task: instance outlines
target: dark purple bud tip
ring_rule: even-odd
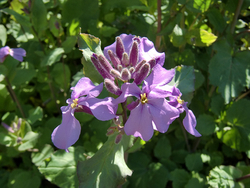
[[[149,63],[145,63],[141,68],[138,73],[135,79],[134,78],[134,82],[138,85],[145,79],[150,71],[150,67]]]
[[[105,86],[108,91],[114,94],[119,96],[119,94],[120,96],[122,92],[120,88],[116,85],[115,85],[114,81],[106,78],[104,81]]]
[[[123,135],[122,134],[118,134],[116,137],[115,142],[117,145],[121,140]]]
[[[118,65],[122,64],[121,63],[118,57],[110,50],[108,50],[108,54],[112,63],[116,69],[118,66]]]
[[[135,66],[137,64],[139,57],[139,49],[138,44],[135,40],[132,45],[129,57],[129,62],[131,66]]]
[[[109,61],[102,55],[100,55],[99,54],[98,59],[100,63],[105,69],[108,73],[109,72],[114,68],[110,65]]]
[[[121,78],[121,74],[118,70],[114,69],[113,68],[110,72],[110,74],[116,78]]]
[[[156,61],[157,60],[153,59],[147,62],[150,64],[151,69],[156,65]]]
[[[119,59],[122,59],[123,54],[125,51],[123,43],[120,37],[116,37],[116,53]]]

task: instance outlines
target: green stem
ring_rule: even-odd
[[[238,3],[234,16],[233,21],[231,25],[230,31],[232,35],[234,32],[235,26],[237,22],[238,17],[240,13],[241,8],[244,0],[239,0]]]
[[[25,114],[16,95],[13,89],[12,88],[11,84],[8,79],[9,78],[5,77],[5,81],[7,82],[7,88],[13,100],[16,104],[18,108],[19,109],[21,114],[23,118],[26,118]]]

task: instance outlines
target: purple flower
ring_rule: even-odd
[[[156,64],[163,65],[165,60],[165,53],[158,53],[155,48],[153,43],[144,37],[142,38],[132,35],[121,34],[112,45],[108,46],[104,48],[104,56],[102,55],[93,54],[91,57],[92,62],[98,71],[105,79],[104,83],[107,89],[112,93],[116,95],[120,95],[122,91],[118,89],[114,83],[114,81],[116,78],[124,82],[128,82],[131,78],[138,85],[147,77],[149,73]],[[111,66],[110,61],[112,64]]]
[[[168,129],[169,125],[179,116],[179,111],[176,107],[171,106],[165,98],[170,95],[172,90],[171,85],[169,88],[165,87],[164,89],[157,87],[169,83],[175,74],[175,70],[167,70],[163,68],[159,65],[156,65],[151,74],[145,80],[141,90],[135,83],[124,83],[121,88],[122,94],[116,99],[118,103],[125,101],[128,96],[134,96],[138,99],[128,105],[128,109],[131,110],[130,116],[124,126],[124,130],[127,135],[133,135],[141,138],[145,141],[148,141],[153,135],[154,129],[164,134]]]
[[[186,112],[186,115],[184,119],[183,120],[183,124],[186,130],[191,134],[197,137],[199,137],[202,135],[195,129],[196,125],[196,118],[192,111],[188,109],[187,104],[189,102],[185,102],[182,100],[181,99],[182,94],[178,88],[174,87],[173,86],[172,94],[173,95],[169,96],[170,102],[168,103],[178,109],[180,113]]]
[[[0,48],[0,62],[3,62],[8,55],[10,55],[17,60],[21,62],[23,61],[23,57],[26,56],[26,51],[24,49],[20,48],[10,48],[7,46]]]
[[[81,127],[79,122],[74,116],[74,112],[83,112],[88,113],[94,115],[98,119],[103,121],[112,119],[116,117],[115,113],[117,109],[117,105],[114,105],[113,100],[110,96],[104,99],[99,99],[95,98],[101,93],[103,86],[102,82],[100,85],[96,86],[92,83],[90,79],[85,77],[79,80],[75,87],[70,88],[72,91],[71,98],[67,100],[68,106],[61,106],[62,116],[62,123],[55,128],[51,136],[53,142],[55,146],[61,149],[68,151],[68,147],[74,144],[78,139],[81,131]]]

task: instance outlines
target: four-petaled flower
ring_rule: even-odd
[[[23,57],[26,56],[26,51],[24,49],[20,48],[10,48],[7,46],[0,48],[0,61],[1,63],[4,62],[5,58],[9,55],[10,55],[17,60],[21,62],[23,61]]]
[[[78,82],[75,87],[70,88],[72,91],[71,98],[67,100],[68,106],[61,106],[62,116],[62,123],[55,128],[51,136],[53,142],[55,146],[61,149],[68,151],[68,147],[74,144],[78,139],[81,131],[81,127],[79,122],[74,116],[74,112],[83,112],[88,113],[94,115],[98,119],[103,121],[112,119],[116,117],[115,112],[116,114],[117,106],[113,104],[113,100],[110,96],[104,99],[99,99],[95,98],[102,92],[103,84],[95,86],[89,78],[83,76]]]

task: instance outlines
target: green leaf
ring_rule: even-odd
[[[250,101],[245,99],[243,99],[237,102],[236,102],[227,110],[226,114],[226,118],[230,123],[233,127],[229,127],[220,132],[217,133],[218,136],[223,142],[224,143],[230,147],[239,151],[246,151],[250,150],[250,126],[249,117],[250,105]]]
[[[36,133],[31,131],[27,133],[22,140],[22,143],[18,148],[19,151],[25,151],[25,150],[33,148],[36,144],[38,140],[39,136],[39,133]]]
[[[116,144],[115,141],[117,134],[113,134],[109,138],[99,151],[91,158],[78,164],[77,170],[80,184],[80,188],[86,187],[90,188],[95,187],[115,187],[119,185],[124,183],[127,175],[131,176],[132,172],[127,166],[124,160],[124,150],[127,148],[125,147],[128,137],[124,134],[119,144]]]
[[[201,87],[204,81],[205,81],[205,77],[203,75],[199,70],[195,70],[194,74],[195,72],[195,90],[196,90],[200,87]]]
[[[227,25],[226,22],[223,17],[219,10],[220,9],[214,8],[213,8],[209,10],[206,14],[208,18],[208,21],[213,25],[215,29],[221,33],[224,31]]]
[[[240,183],[236,182],[235,179],[235,178],[239,178],[241,176],[242,172],[238,169],[232,166],[224,166],[220,165],[222,166],[216,167],[211,170],[208,179],[208,184],[212,186],[213,187],[241,187]]]
[[[157,143],[154,149],[154,154],[157,158],[161,159],[162,158],[169,158],[171,154],[171,146],[169,141],[167,137],[164,136],[160,138]]]
[[[43,31],[47,28],[48,23],[47,22],[47,10],[42,0],[35,0],[37,1],[32,1],[31,8],[31,20],[36,32],[37,32],[39,36],[41,36]]]
[[[6,8],[2,10],[4,13],[9,14],[14,16],[18,23],[22,24],[20,25],[31,27],[31,24],[29,18],[26,16],[22,16],[24,15],[19,14],[13,10],[9,9],[10,8]]]
[[[188,170],[193,171],[197,171],[197,172],[201,170],[202,170],[203,166],[202,157],[201,159],[201,154],[199,153],[195,153],[191,154],[188,154],[186,158],[185,159],[186,168],[187,166]]]
[[[188,32],[185,36],[186,40],[188,44],[201,47],[206,46],[208,46],[215,42],[217,38],[213,33],[209,33],[209,32],[203,29],[197,28],[189,31]]]
[[[197,120],[197,124],[196,128],[197,130],[201,135],[206,136],[213,134],[215,131],[215,121],[213,117],[209,115],[205,114],[203,114],[199,116]]]
[[[39,188],[41,183],[41,180],[39,176],[40,175],[35,172],[31,171],[26,171],[19,168],[20,169],[14,169],[11,173],[9,177],[8,187],[11,188]]]
[[[68,22],[69,23],[76,18],[78,18],[80,21],[80,27],[85,31],[93,21],[98,19],[99,17],[99,7],[98,0],[69,0],[65,2],[62,7],[62,21],[66,23]]]
[[[224,100],[221,95],[218,94],[218,95],[212,97],[211,102],[211,111],[217,115],[220,115],[221,112],[224,108]]]
[[[216,46],[216,48],[220,47],[222,49],[221,50],[217,52],[217,53],[211,60],[209,65],[209,69],[210,77],[209,75],[210,83],[212,84],[219,87],[218,91],[219,91],[225,100],[226,103],[229,103],[232,97],[237,97],[247,84],[246,79],[246,71],[249,64],[250,55],[250,51],[244,51],[238,52],[233,58],[230,54],[229,48],[227,42],[225,41],[220,41]]]
[[[171,172],[171,174],[172,178],[171,178],[173,181],[173,188],[181,188],[185,187],[185,186],[188,182],[191,177],[191,175],[186,171],[182,169],[175,169],[175,170]]]
[[[75,45],[77,41],[77,37],[75,36],[67,36],[66,40],[62,43],[62,46],[65,52],[66,53],[72,52],[71,51]]]
[[[30,80],[36,76],[36,72],[34,68],[25,69],[17,68],[16,71],[15,77],[14,77],[12,81],[11,80],[12,85],[18,86],[22,84],[26,84],[25,83],[30,81]]]
[[[181,28],[177,25],[176,25],[173,30],[173,32],[169,35],[170,39],[170,40],[173,44],[175,47],[179,47],[185,44],[186,42],[184,35],[185,35],[185,34],[182,28]]]
[[[43,59],[41,63],[41,66],[50,66],[56,62],[60,60],[61,57],[64,52],[63,48],[56,48],[54,49],[49,51],[45,57]]]
[[[108,26],[104,26],[100,29],[100,33],[105,37],[110,37],[118,31],[118,29],[113,27]]]
[[[180,66],[176,68],[176,73],[174,77],[170,83],[168,84],[173,85],[174,85],[181,91],[182,95],[182,99],[185,101],[186,101],[190,102],[192,98],[194,89],[194,79],[195,81],[194,68],[191,66]]]
[[[43,109],[39,106],[35,109],[33,109],[29,111],[29,116],[27,120],[30,124],[32,124],[36,122],[37,120],[41,120],[43,117]]]
[[[0,34],[1,46],[5,46],[7,38],[7,34],[6,29],[4,26],[5,25],[0,24]]]
[[[55,81],[60,87],[64,89],[64,91],[67,91],[70,85],[71,74],[68,65],[61,63],[57,63],[53,68],[51,72],[51,75],[52,73],[54,80],[55,78]]]
[[[32,160],[32,161],[36,166],[40,166],[42,165],[44,160],[50,157],[52,153],[54,150],[51,145],[45,145],[42,150],[42,151],[35,153],[33,152],[31,156]]]
[[[194,0],[193,7],[199,10],[203,13],[208,9],[211,3],[211,0]]]
[[[91,57],[93,53],[95,53],[99,55],[103,54],[102,50],[101,49],[101,43],[100,39],[91,35],[82,33],[78,35],[78,44],[79,48],[83,53],[83,57],[82,62],[84,66],[84,71],[86,76],[90,78],[93,82],[95,82],[99,83],[103,81],[103,79],[94,66],[91,60]]]
[[[51,155],[51,159],[48,163],[44,161],[42,165],[38,168],[40,172],[44,175],[47,180],[60,187],[75,188],[79,185],[76,172],[76,167],[78,162],[86,159],[83,156],[84,151],[83,147],[79,147],[72,148],[74,147],[69,147],[69,153],[68,153],[63,150],[59,150],[55,152],[55,153]]]

